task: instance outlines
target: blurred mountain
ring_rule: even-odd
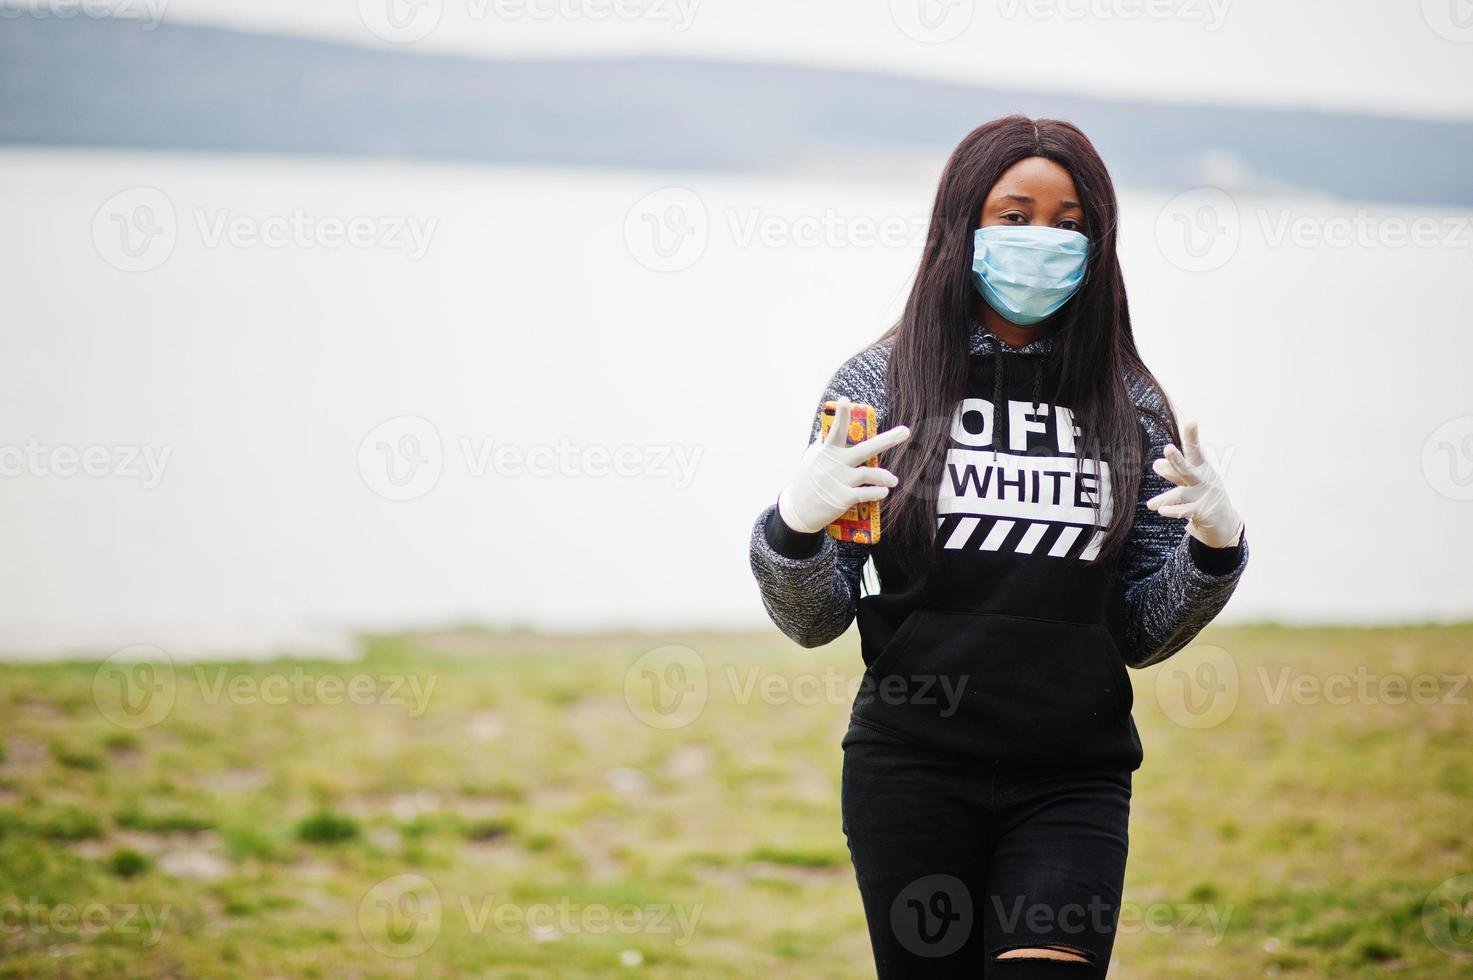
[[[891,75],[772,64],[656,58],[529,60],[485,59],[366,48],[320,40],[166,23],[149,32],[127,19],[0,18],[0,143],[214,152],[255,152],[598,167],[881,174],[897,164],[937,166],[971,126],[1010,111],[1071,119],[1091,135],[1122,186],[1175,190],[1201,186],[1290,190],[1363,201],[1473,206],[1473,124],[1336,112],[1157,103],[977,87]]]

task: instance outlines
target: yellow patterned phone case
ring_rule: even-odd
[[[828,535],[840,541],[873,544],[879,540],[881,530],[880,501],[861,501],[827,526]],[[851,408],[847,445],[855,445],[877,434],[877,411],[869,404],[855,403]],[[821,413],[821,434],[826,437],[832,427],[837,409],[837,402],[829,401],[824,404]],[[870,467],[879,466],[876,455],[866,462]]]

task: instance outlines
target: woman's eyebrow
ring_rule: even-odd
[[[1034,198],[1024,195],[1009,193],[1001,195],[999,200],[1003,200],[1014,201],[1025,204],[1035,204]],[[1071,200],[1065,200],[1060,202],[1061,209],[1071,209],[1082,210],[1081,206],[1078,202]]]

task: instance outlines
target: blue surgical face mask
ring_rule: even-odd
[[[1089,248],[1089,239],[1079,232],[1047,226],[1003,224],[976,229],[974,236],[973,276],[976,286],[990,307],[1011,323],[1019,325],[1037,324],[1055,312],[1071,298],[1084,280]]]

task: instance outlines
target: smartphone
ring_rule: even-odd
[[[867,544],[877,543],[881,534],[880,501],[862,501],[852,507],[827,527],[828,535],[840,541]],[[851,408],[847,445],[854,445],[877,435],[877,413],[873,406],[856,402]],[[820,419],[822,437],[826,437],[831,430],[837,410],[837,402],[830,401],[823,404]],[[876,455],[866,462],[870,466],[879,466]]]

